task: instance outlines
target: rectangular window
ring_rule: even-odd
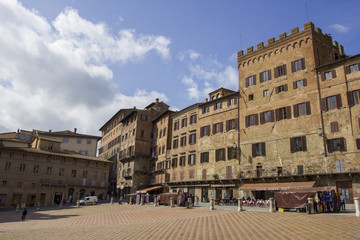
[[[64,168],[60,168],[59,171],[59,176],[64,176],[64,171],[65,169]]]
[[[305,79],[301,79],[303,80],[294,81],[293,84],[293,88],[295,89],[307,86],[307,80]]]
[[[144,130],[141,130],[141,138],[144,138]]]
[[[274,122],[274,110],[269,110],[271,111],[268,111],[260,113],[260,124],[264,124],[270,122]]]
[[[174,149],[178,148],[178,142],[179,140],[178,139],[174,139],[173,142],[173,147]]]
[[[33,173],[36,174],[39,172],[39,166],[37,165],[35,165],[33,169]]]
[[[202,110],[203,115],[204,114],[209,112],[209,106],[204,106]]]
[[[180,166],[185,166],[185,156],[180,156],[179,163]]]
[[[222,107],[222,103],[220,102],[216,103],[214,105],[214,110],[221,109]]]
[[[299,165],[297,166],[298,174],[299,175],[303,175],[304,171],[303,170],[303,165]]]
[[[277,176],[282,176],[283,175],[283,171],[282,167],[277,167]]]
[[[332,122],[330,122],[331,133],[332,132],[338,132],[339,130],[338,122],[336,121]]]
[[[200,154],[200,162],[202,163],[209,162],[209,152],[204,152]]]
[[[331,153],[337,151],[346,151],[345,140],[345,138],[336,138],[334,139],[327,139],[327,144],[328,152]]]
[[[269,90],[267,89],[263,91],[263,97],[268,97],[269,95]]]
[[[326,72],[325,75],[325,80],[332,78],[332,72],[330,71],[331,72]]]
[[[92,140],[88,139],[86,141],[88,145],[92,143]]]
[[[285,85],[281,85],[275,88],[275,90],[276,94],[280,94],[279,93],[288,91],[288,86],[286,83]]]
[[[177,163],[178,159],[177,158],[173,158],[172,161],[172,168],[176,168],[177,167]]]
[[[52,167],[47,167],[47,175],[51,175],[52,173]]]
[[[22,172],[25,172],[26,164],[20,164],[20,169],[18,169]]]
[[[92,180],[96,180],[97,178],[97,172],[94,172],[92,178]],[[130,167],[127,171],[128,175],[129,173],[130,175],[131,171]]]
[[[234,98],[229,99],[228,102],[228,106],[231,106],[237,104],[237,98],[234,97]]]
[[[262,175],[262,166],[256,166],[256,177],[261,177]]]
[[[231,179],[232,177],[232,166],[226,166],[226,177],[227,179]]]
[[[182,136],[184,137],[181,137],[180,144],[181,148],[182,147],[186,146],[186,136]]]
[[[174,122],[174,130],[178,130],[179,128],[179,120],[178,120]]]
[[[260,83],[270,80],[271,80],[271,70],[267,70],[267,71],[262,72],[259,74],[260,78]]]
[[[252,144],[252,155],[253,157],[262,156],[266,156],[265,143],[266,142],[262,142],[260,143]]]
[[[77,144],[81,144],[82,143],[82,139],[77,139]]]
[[[196,155],[195,154],[191,154],[189,155],[188,156],[188,165],[194,165],[195,163]]]
[[[216,161],[224,161],[225,159],[225,149],[223,148],[221,149],[217,149],[215,152],[216,156],[215,160],[216,158]]]
[[[233,129],[238,129],[238,119],[230,119],[232,120],[227,120],[226,123],[226,131],[235,130]]]
[[[67,138],[63,138],[62,141],[64,143],[68,143],[69,141],[69,139]]]
[[[202,180],[206,180],[207,178],[207,169],[202,169]]]
[[[194,134],[190,134],[189,137],[189,144],[191,145],[196,143],[196,133],[192,133]]]
[[[292,62],[291,64],[292,68],[292,72],[300,71],[301,70],[305,69],[305,59],[303,58]]]
[[[348,105],[351,106],[359,104],[360,100],[360,90],[357,90],[353,91],[347,92],[347,95]]]
[[[227,150],[227,154],[228,160],[235,159],[237,158],[237,148],[235,147],[236,148],[232,147],[228,147]]]
[[[223,122],[218,123],[214,124],[213,125],[213,134],[219,133],[223,132]]]
[[[248,99],[250,101],[254,100],[254,94],[249,94]]]
[[[245,79],[245,83],[246,87],[247,87],[251,86],[256,85],[256,75],[251,75],[253,76],[250,76]]]
[[[6,162],[5,166],[5,170],[8,170],[6,171],[10,170],[11,166],[11,162]]]
[[[302,103],[294,105],[293,108],[294,112],[294,116],[295,118],[298,117],[309,115],[311,114],[311,111],[310,102],[305,102],[307,103]]]
[[[286,75],[287,74],[286,67],[286,63],[285,65],[279,66],[275,68],[274,69],[274,73],[275,77],[274,75],[275,78]]]
[[[346,66],[345,69],[346,74],[348,74],[354,72],[359,71],[360,63],[356,64],[355,64],[348,66]]]
[[[247,116],[245,118],[245,123],[246,127],[254,126],[258,125],[258,114],[255,114]]]
[[[83,177],[85,180],[88,176],[88,171],[83,171]]]
[[[76,175],[76,170],[72,170],[71,177],[74,177],[75,179]]]
[[[200,137],[206,136],[210,136],[210,125],[206,125],[208,126],[201,127],[200,130]]]
[[[300,152],[302,152],[307,151],[306,136],[301,136],[303,137],[298,137],[290,138],[290,147],[291,153]]]
[[[16,184],[17,188],[21,188],[22,186],[22,182],[17,182],[17,186]]]
[[[321,99],[321,110],[323,111],[327,111],[333,109],[341,108],[342,106],[341,95],[339,94],[337,95],[331,96],[324,98]]]
[[[181,127],[183,128],[187,126],[187,118],[185,117],[186,118],[182,118],[181,123]]]
[[[140,114],[140,120],[143,121],[147,121],[147,115],[144,114]]]
[[[275,117],[276,121],[278,121],[286,119],[291,119],[291,107],[289,106],[287,107],[280,108],[275,110]]]
[[[335,160],[336,170],[337,173],[345,172],[344,160]]]
[[[197,120],[197,114],[192,114],[190,117],[190,125],[195,124],[196,124]]]

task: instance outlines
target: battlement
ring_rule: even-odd
[[[315,28],[314,24],[311,22],[309,22],[304,24],[304,26],[300,28],[298,26],[290,30],[292,31],[280,33],[278,37],[274,37],[270,38],[265,42],[261,42],[259,43],[255,46],[248,47],[245,53],[243,49],[238,52],[238,61],[249,56],[249,55],[253,55],[257,53],[259,51],[263,49],[268,48],[275,45],[280,42],[290,39],[292,39],[296,37],[305,32],[310,33],[316,33],[331,42],[332,42],[332,37],[326,33],[324,34],[320,28]],[[338,48],[340,53],[344,53],[343,46],[340,45],[336,42],[334,42],[333,45],[336,48]]]

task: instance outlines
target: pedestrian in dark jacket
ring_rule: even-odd
[[[22,213],[22,221],[25,221],[27,213],[27,209],[25,207]]]

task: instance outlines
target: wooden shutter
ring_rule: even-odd
[[[259,123],[258,118],[258,114],[255,114],[255,125],[258,125]]]
[[[235,120],[235,129],[238,129],[239,127],[239,120],[237,117]]]
[[[332,70],[332,78],[336,78],[337,77],[336,72],[336,70]]]
[[[288,106],[286,108],[286,119],[291,119],[291,108],[292,107]]]
[[[275,109],[275,120],[278,121],[279,121],[279,116],[280,118],[279,113],[279,109]]]
[[[290,138],[290,149],[291,153],[294,153],[295,151],[295,139],[294,138]]]
[[[339,95],[336,95],[336,101],[337,107],[338,109],[342,107],[341,96],[341,94],[337,94]]]
[[[212,134],[214,135],[216,132],[216,124],[214,124],[212,125],[213,129]]]
[[[245,79],[245,86],[248,87],[249,85],[248,77],[246,78]]]
[[[284,90],[285,92],[288,91],[288,84],[285,84],[284,86]]]
[[[274,110],[271,110],[270,113],[270,118],[271,122],[274,122]]]
[[[353,92],[347,92],[347,97],[348,105],[350,106],[354,106],[354,101]]]
[[[321,80],[324,81],[325,79],[325,73],[321,73]]]
[[[279,92],[279,87],[275,87],[275,91],[277,95]]]
[[[294,81],[293,84],[293,89],[296,89],[297,87],[297,81]]]
[[[256,85],[256,75],[253,75],[253,85]]]
[[[230,147],[228,147],[227,150],[227,154],[228,160],[232,159],[232,155],[231,152],[232,148]]]
[[[226,131],[229,131],[230,127],[230,120],[227,120],[226,123]]]
[[[284,64],[283,66],[282,64],[284,75],[288,75],[287,74],[286,64]]]
[[[356,144],[358,151],[360,148],[360,139],[356,139]]]
[[[220,132],[223,132],[223,122],[221,122],[220,125]]]
[[[262,71],[259,75],[259,80],[261,84],[263,81],[263,73]]]
[[[357,63],[358,67],[358,70],[360,70],[360,63]]]
[[[265,142],[259,144],[263,145],[262,146],[262,154],[261,152],[262,156],[266,156],[266,153]]]
[[[204,127],[201,127],[200,130],[200,137],[203,137],[204,135]]]
[[[307,86],[307,79],[303,79],[303,85],[304,87]]]
[[[264,112],[263,112],[261,113],[260,114],[260,124],[264,124]]]
[[[252,144],[252,157],[256,157],[256,144]]]
[[[236,106],[237,102],[237,97],[235,97],[234,99],[234,103]]]
[[[340,150],[342,151],[346,151],[345,140],[346,139],[342,137],[341,139],[340,137]]]
[[[222,107],[222,102],[220,102],[220,110]]]
[[[302,136],[301,139],[302,139],[302,143],[303,151],[307,151],[306,136]]]
[[[291,65],[292,72],[295,72],[295,61],[293,61],[292,60]]]
[[[202,180],[206,180],[207,179],[206,174],[207,176],[207,169],[202,169]]]
[[[294,118],[295,118],[299,116],[298,105],[298,104],[294,105],[293,104]]]
[[[216,110],[217,108],[216,109],[216,104],[214,104],[213,109]]]
[[[309,100],[307,103],[306,101],[306,115],[311,115],[311,105]]]
[[[305,66],[305,59],[303,58],[302,57],[301,62],[302,69],[303,69],[307,68]]]
[[[249,116],[245,116],[245,126],[246,128],[249,127]]]
[[[268,80],[271,80],[271,70],[268,70]]]
[[[330,153],[334,152],[333,151],[332,145],[332,141],[328,139],[329,140],[326,140],[328,151]]]
[[[345,69],[345,73],[348,74],[350,73],[350,66],[346,66]]]
[[[330,122],[331,132],[338,132],[339,130],[338,126],[338,122],[336,121],[334,122]]]
[[[327,111],[328,110],[327,107],[326,98],[322,98],[321,101],[321,111]]]
[[[232,166],[227,166],[226,169],[226,178],[230,179],[232,176]]]
[[[278,77],[278,73],[277,68],[274,68],[274,78],[277,78]]]

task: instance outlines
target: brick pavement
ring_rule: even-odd
[[[35,212],[29,211],[28,220],[24,222],[19,221],[22,213],[6,212],[0,212],[0,239],[125,239],[245,239],[360,239],[360,218],[350,215],[341,215],[323,214],[309,215],[302,213],[276,213],[249,211],[241,212],[222,210],[211,211],[205,208],[195,209],[125,205],[115,205],[106,204],[76,208],[41,211]]]

